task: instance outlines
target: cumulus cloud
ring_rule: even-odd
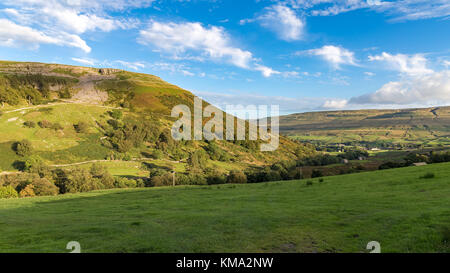
[[[348,100],[342,99],[332,99],[334,100],[329,100],[325,101],[325,102],[322,106],[322,108],[329,109],[342,109],[346,107],[348,102]]]
[[[52,35],[37,30],[27,26],[22,26],[6,19],[0,19],[0,45],[9,47],[20,46],[24,46],[36,49],[41,44],[50,44],[62,46],[67,46],[79,48],[86,52],[90,52],[91,48],[79,36],[66,33],[55,33]]]
[[[214,26],[208,28],[197,22],[193,23],[175,23],[171,22],[167,23],[151,21],[148,27],[140,32],[139,42],[146,45],[152,45],[161,50],[167,53],[175,54],[175,56],[188,53],[190,51],[210,59],[217,60],[224,60],[236,66],[243,68],[249,68],[252,57],[252,53],[233,46],[229,37],[223,28]]]
[[[1,45],[21,45],[26,44],[31,40],[31,47],[35,48],[42,44],[53,44],[65,46],[77,47],[86,52],[90,52],[90,48],[80,36],[82,34],[89,31],[97,31],[108,32],[117,29],[123,29],[135,27],[138,21],[112,17],[108,15],[108,11],[124,10],[122,9],[149,6],[154,0],[130,1],[120,0],[116,1],[98,0],[80,0],[72,1],[66,0],[62,1],[54,0],[6,0],[1,4],[8,7],[0,11],[10,19],[5,21],[8,25],[3,24],[2,28],[13,25],[9,32],[4,30],[0,39],[4,40]],[[18,34],[14,35],[13,30],[19,30]]]
[[[159,22],[154,20],[149,23],[148,27],[140,31],[138,42],[145,45],[152,46],[164,53],[171,55],[173,59],[178,60],[184,59],[202,61],[207,60],[225,62],[244,69],[259,71],[265,77],[269,77],[280,74],[289,75],[289,72],[280,72],[261,64],[255,59],[250,51],[244,50],[233,45],[233,41],[224,28],[215,26],[204,26],[198,22],[184,22],[180,23],[170,22]],[[183,74],[190,75],[188,72]]]
[[[342,65],[357,65],[355,60],[354,53],[344,48],[331,45],[326,45],[321,48],[308,50],[301,52],[297,52],[297,56],[305,53],[308,54],[318,56],[322,58],[326,61],[335,69],[340,69]]]
[[[387,63],[390,67],[390,68],[406,74],[413,75],[431,74],[434,71],[428,68],[427,67],[427,60],[424,56],[420,54],[410,55],[400,54],[392,55],[388,53],[384,52],[380,55],[374,56],[369,56],[369,61],[382,61]]]
[[[272,68],[261,65],[259,65],[259,64],[255,66],[255,70],[260,71],[264,77],[270,77],[275,74],[281,74],[281,72],[272,69]]]
[[[429,104],[438,105],[450,103],[450,70],[446,70],[439,72],[434,72],[430,74],[423,75],[404,78],[403,80],[388,83],[384,85],[378,90],[376,92],[352,98],[349,102],[355,104],[392,104],[403,105],[414,104],[431,105]]]
[[[261,25],[262,26],[273,31],[278,35],[280,39],[288,41],[300,40],[303,35],[305,23],[296,15],[295,11],[286,6],[280,5],[275,5],[267,8],[265,13],[257,18]]]

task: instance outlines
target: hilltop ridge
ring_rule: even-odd
[[[56,64],[52,64],[28,62],[22,62],[0,61],[0,103],[13,105],[28,104],[37,104],[56,99],[64,99],[79,102],[98,104],[104,104],[136,108],[140,110],[150,110],[154,112],[161,112],[167,114],[174,100],[178,103],[183,102],[188,105],[192,104],[193,94],[175,85],[167,83],[157,76],[139,73],[135,73],[113,68],[96,68]],[[28,89],[28,93],[17,89]]]
[[[406,109],[356,110],[328,111],[293,114],[280,117],[280,131],[285,134],[291,137],[307,141],[312,141],[323,144],[342,143],[366,144],[370,146],[398,144],[402,144],[406,145],[410,144],[427,145],[450,145],[450,106],[443,106],[441,107],[415,108]]]

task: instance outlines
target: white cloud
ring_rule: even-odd
[[[275,74],[281,74],[281,72],[272,69],[272,68],[257,64],[255,67],[255,70],[260,71],[264,77],[268,78]]]
[[[74,61],[85,65],[94,66],[96,62],[95,61],[91,59],[77,58],[73,57],[75,58],[70,58]]]
[[[295,11],[286,6],[280,5],[276,5],[271,7],[267,8],[267,12],[257,18],[261,25],[262,26],[273,31],[278,35],[280,39],[288,41],[300,40],[303,35],[305,23],[295,14]]]
[[[445,60],[441,63],[447,68],[449,68],[450,66],[450,61],[446,60]]]
[[[36,48],[43,43],[77,47],[87,52],[91,50],[84,40],[79,35],[89,31],[97,31],[108,32],[117,29],[123,29],[135,27],[138,21],[112,17],[108,15],[109,11],[123,10],[128,8],[143,7],[150,5],[154,0],[134,0],[130,1],[120,0],[116,1],[100,0],[66,0],[62,1],[56,0],[4,0],[1,4],[7,8],[0,11],[10,19],[8,22],[14,24],[13,28],[20,31],[15,36],[11,28],[9,35],[3,33],[3,37],[8,36],[8,40],[2,42],[2,45],[15,45],[22,44],[31,40],[31,48]],[[30,37],[25,37],[28,33]],[[2,28],[6,28],[5,24]]]
[[[191,52],[213,60],[224,60],[236,66],[249,69],[252,59],[252,53],[233,46],[229,37],[223,28],[214,26],[209,27],[205,27],[200,23],[174,23],[172,22],[166,23],[151,21],[148,27],[140,32],[139,42],[146,45],[152,45],[165,52],[177,56]]]
[[[384,52],[380,55],[376,56],[369,56],[369,61],[383,61],[389,64],[390,68],[406,74],[412,75],[416,75],[429,74],[433,72],[432,70],[427,68],[427,60],[422,54],[408,55],[402,54],[392,55],[388,53]]]
[[[371,77],[375,76],[375,73],[371,72],[364,72],[365,75],[369,77]]]
[[[189,71],[185,70],[181,70],[181,73],[185,76],[195,76],[195,74]]]
[[[325,101],[325,102],[322,106],[322,108],[331,109],[342,109],[346,107],[348,102],[348,100],[342,99],[332,99],[334,100],[329,100]]]
[[[66,33],[55,33],[54,35],[50,35],[27,26],[22,26],[18,25],[13,22],[6,19],[0,19],[0,45],[5,46],[11,47],[20,45],[32,48],[38,48],[40,44],[52,44],[62,46],[67,46],[79,48],[86,52],[90,52],[91,49],[79,36]]]
[[[258,63],[251,52],[233,46],[232,40],[223,28],[214,26],[206,27],[197,22],[176,23],[172,22],[162,23],[164,22],[151,21],[149,25],[146,29],[140,31],[140,35],[138,42],[145,45],[151,45],[161,52],[172,55],[171,57],[176,60],[184,60],[182,59],[201,61],[208,60],[226,62],[238,67],[261,72],[264,77],[268,77],[283,73]],[[185,75],[191,75],[188,73],[182,73]]]
[[[308,14],[315,16],[331,16],[355,10],[362,9],[372,10],[377,12],[381,12],[385,13],[395,21],[404,20],[417,20],[422,19],[446,17],[450,15],[450,5],[448,0],[403,0],[395,1],[373,0],[286,0],[293,8],[304,10]]]
[[[167,71],[173,74],[180,74],[184,76],[193,76],[197,75],[193,72],[192,72],[190,67],[189,67],[184,64],[175,63],[163,62],[155,62],[157,63],[152,63],[147,65],[146,67],[152,70],[159,71]],[[200,77],[205,77],[206,75],[207,74],[202,72],[197,74]]]
[[[117,60],[116,63],[120,63],[119,64],[128,68],[130,68],[137,71],[138,70],[144,68],[145,68],[145,64],[142,62],[129,62],[121,60]]]
[[[430,74],[422,75],[414,75],[395,82],[390,82],[384,85],[378,90],[376,92],[352,98],[349,103],[360,104],[390,104],[405,105],[412,104],[431,105],[429,104],[437,105],[450,104],[450,70],[445,70],[440,72],[434,72]]]
[[[331,45],[326,45],[321,48],[309,50],[306,51],[307,54],[318,56],[322,58],[326,61],[331,64],[334,69],[340,69],[341,65],[357,65],[355,60],[354,53],[344,48]],[[305,52],[298,52],[297,55],[303,54]]]

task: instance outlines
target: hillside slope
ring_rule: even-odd
[[[388,146],[392,144],[422,144],[426,146],[450,145],[450,107],[432,107],[434,108],[390,110],[365,110],[343,111],[314,112],[288,115],[280,117],[280,131],[289,136],[303,140],[314,140],[325,144],[350,142],[362,144],[371,144],[376,147],[384,144]]]
[[[314,179],[311,187],[303,180],[241,185],[231,185],[99,191],[81,194],[4,200],[0,200],[0,224],[2,231],[0,238],[0,252],[69,252],[64,248],[69,241],[79,241],[83,252],[292,252],[367,252],[366,246],[369,241],[379,241],[382,252],[450,252],[450,185],[447,180],[450,175],[450,163],[330,177],[326,177],[324,183]],[[437,177],[430,179],[420,179],[427,172],[433,172]]]
[[[166,82],[156,76],[129,72],[117,69],[93,68],[54,64],[1,61],[0,68],[0,171],[13,171],[21,168],[27,157],[19,155],[12,149],[16,142],[26,140],[31,142],[34,154],[50,165],[62,165],[97,160],[148,159],[153,157],[169,161],[186,161],[196,150],[206,150],[211,145],[204,141],[188,142],[184,143],[171,141],[168,132],[175,120],[169,116],[174,105],[183,104],[192,107],[194,96],[191,92]],[[255,166],[269,165],[280,160],[297,157],[296,152],[300,150],[306,155],[314,153],[313,147],[303,145],[282,137],[280,148],[275,152],[263,153],[258,150],[255,143],[226,141],[217,142],[218,153],[225,154],[222,161],[215,159],[207,164],[209,168],[215,168],[224,172]],[[80,123],[86,128],[82,130],[77,129]],[[119,112],[117,118],[113,111]]]

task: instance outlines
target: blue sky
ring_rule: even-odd
[[[4,0],[0,5],[0,59],[9,60],[50,62],[98,67],[115,67],[159,76],[169,82],[180,86],[219,106],[227,104],[278,104],[282,113],[327,110],[373,108],[396,108],[450,105],[450,0],[412,0],[394,1],[372,0],[209,0],[130,0]]]

